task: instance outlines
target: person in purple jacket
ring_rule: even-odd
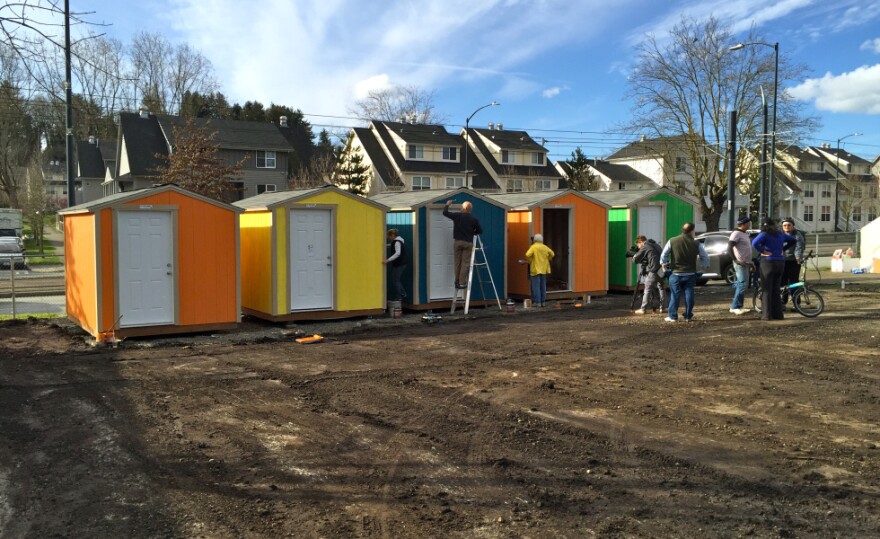
[[[796,238],[778,230],[774,220],[767,218],[761,232],[752,242],[752,247],[759,253],[760,259],[759,269],[762,292],[762,320],[782,320],[784,316],[781,295],[782,278],[784,270],[785,258],[783,252],[785,242],[797,241]]]

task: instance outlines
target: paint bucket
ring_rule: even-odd
[[[528,299],[524,299],[526,300],[523,300],[523,307],[524,309],[528,309],[532,307],[532,300]]]
[[[402,316],[402,309],[398,308],[394,309],[392,309],[392,318],[396,319],[400,319]]]
[[[402,316],[402,301],[388,301],[388,311],[390,316],[395,319],[400,319]]]
[[[515,312],[515,302],[510,298],[508,298],[505,305],[505,310],[507,313],[511,313]]]

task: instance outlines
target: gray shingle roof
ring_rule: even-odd
[[[508,130],[491,130],[483,128],[470,128],[471,134],[477,133],[492,141],[502,149],[518,151],[539,151],[546,152],[545,148],[534,141],[528,133],[524,131]]]
[[[463,188],[451,190],[428,190],[396,192],[388,192],[375,195],[369,198],[386,206],[394,210],[411,210],[426,205],[434,203],[443,203],[459,192],[465,192],[472,196],[486,201],[497,206],[506,208],[505,204],[492,198],[490,195],[483,195],[475,191]]]
[[[403,185],[398,175],[391,162],[374,135],[372,131],[368,128],[354,128],[353,130],[367,154],[377,172],[384,182],[386,186],[393,186],[398,187]]]
[[[455,136],[448,133],[444,127],[439,125],[419,124],[413,124],[383,121],[373,123],[380,123],[388,130],[394,133],[408,143],[445,146],[461,146],[461,140]]]
[[[101,179],[105,178],[105,165],[101,149],[97,144],[86,141],[78,141],[76,147],[76,156],[80,178]]]
[[[644,157],[660,155],[679,144],[686,138],[683,134],[678,136],[661,137],[633,142],[618,150],[606,159],[608,160],[639,157]]]
[[[640,183],[644,183],[657,184],[655,182],[632,167],[621,164],[613,164],[603,160],[592,160],[588,165],[611,180],[617,182]]]
[[[563,180],[562,176],[549,160],[545,158],[545,165],[541,167],[518,165],[501,164],[495,159],[487,146],[479,136],[471,136],[470,140],[485,157],[495,173],[498,175],[511,176],[534,177]],[[503,131],[497,131],[493,130],[492,133],[503,133]]]
[[[214,142],[223,149],[264,150],[283,152],[290,152],[293,148],[274,123],[203,118],[194,118],[194,125],[217,133]],[[173,127],[185,127],[187,119],[179,116],[163,115],[156,115],[157,120],[168,141],[174,146],[175,144]]]
[[[569,189],[563,190],[512,193],[490,194],[486,196],[503,204],[514,210],[531,209],[532,207],[540,205],[567,194],[573,194],[601,206],[608,207],[606,203],[590,197],[583,193]]]
[[[155,155],[168,156],[167,144],[156,117],[151,115],[147,118],[142,118],[136,113],[128,113],[122,112],[120,116],[120,132],[127,151],[127,158],[131,175],[136,176],[157,176],[156,170],[164,161]],[[117,175],[119,164],[117,161]]]
[[[855,164],[870,165],[871,163],[867,160],[848,152],[844,149],[830,148],[826,148],[810,147],[815,151],[822,151],[849,163]]]

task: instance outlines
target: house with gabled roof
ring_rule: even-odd
[[[469,128],[468,132],[462,131],[465,139],[476,154],[480,164],[490,175],[494,183],[504,192],[551,191],[568,188],[567,183],[562,175],[548,158],[548,150],[539,144],[524,131],[512,130],[504,130],[502,124],[494,125],[490,123],[488,128]]]
[[[93,201],[104,196],[102,186],[111,170],[115,170],[117,145],[115,140],[101,140],[94,136],[90,136],[87,141],[78,141],[76,145],[76,175],[75,179],[76,191],[76,203],[80,204]]]
[[[598,191],[634,190],[657,189],[657,183],[634,168],[627,165],[611,163],[605,160],[593,159],[586,165],[598,181]],[[562,176],[567,180],[572,172],[571,164],[567,161],[556,161],[555,166]]]
[[[368,127],[352,129],[348,143],[363,159],[370,171],[370,179],[365,191],[369,196],[389,191],[407,191],[437,189],[454,189],[465,186],[465,157],[466,145],[463,137],[449,133],[442,125],[416,124],[373,120]],[[472,149],[467,156],[469,172],[467,180],[473,190],[485,192],[497,192],[500,188],[479,161]]]
[[[229,202],[267,192],[286,190],[288,182],[288,160],[293,149],[278,127],[272,123],[202,118],[195,118],[195,125],[216,133],[214,140],[225,163],[232,165],[243,161],[242,169],[238,178],[234,180],[224,199]],[[138,113],[120,113],[115,169],[113,174],[109,174],[102,185],[104,195],[150,187],[158,181],[158,169],[176,145],[174,130],[185,125],[186,118],[169,115],[155,115],[143,110]]]
[[[809,146],[807,151],[823,160],[830,173],[834,176],[836,198],[834,217],[838,230],[856,230],[876,218],[880,207],[878,199],[878,179],[873,175],[871,162],[843,149],[832,147],[828,144],[820,146]]]

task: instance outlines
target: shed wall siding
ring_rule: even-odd
[[[272,213],[268,211],[247,213],[241,215],[241,226],[240,233],[241,239],[242,303],[244,307],[265,313],[272,313],[272,281],[273,277],[272,258]]]
[[[530,296],[530,288],[527,265],[518,264],[518,260],[523,259],[530,245],[529,237],[531,236],[532,211],[510,211],[507,215],[508,234],[507,238],[507,286],[510,294]]]
[[[275,237],[276,269],[275,273],[276,281],[276,295],[275,310],[274,314],[280,315],[290,313],[289,299],[288,252],[288,241],[289,232],[288,217],[289,209],[286,207],[279,207],[274,210],[275,232]]]
[[[100,229],[99,262],[101,269],[101,281],[99,285],[101,289],[101,319],[98,331],[103,332],[115,329],[117,322],[115,291],[116,274],[114,263],[114,255],[115,245],[113,239],[113,211],[109,208],[99,209]]]
[[[413,219],[413,212],[407,211],[398,211],[396,212],[389,212],[386,217],[387,229],[394,228],[398,229],[399,237],[403,239],[406,252],[406,266],[401,277],[401,281],[407,293],[408,299],[414,303],[418,303],[418,298],[413,294],[414,285],[414,273],[415,269],[414,256],[416,251],[415,247]],[[390,294],[390,270],[386,278],[386,289]],[[390,255],[391,251],[388,250],[387,241],[386,242],[386,253]]]
[[[95,227],[95,214],[84,214],[82,215],[69,215],[64,217],[64,222],[66,293],[66,304],[68,316],[77,322],[93,335],[97,334],[97,287]]]
[[[632,259],[625,256],[628,249],[633,243],[633,237],[629,225],[631,211],[627,208],[615,208],[608,211],[609,231],[608,266],[609,270],[609,284],[621,286],[627,286],[631,284],[627,275],[631,273]]]

